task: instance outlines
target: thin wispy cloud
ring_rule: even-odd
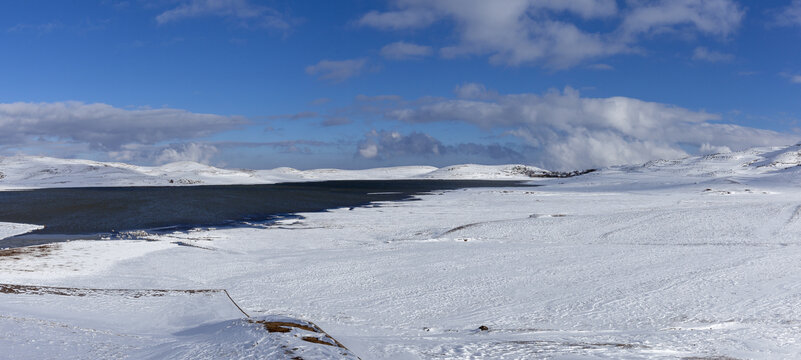
[[[187,1],[182,1],[178,6],[163,12],[156,16],[156,20],[158,24],[165,24],[194,18],[214,16],[237,20],[243,25],[251,27],[260,27],[287,30],[291,28],[291,25],[294,20],[290,17],[272,8],[258,4],[254,4],[247,0],[189,0]]]
[[[692,58],[693,60],[709,62],[715,63],[716,62],[728,62],[734,60],[734,55],[726,53],[715,51],[702,46],[695,47]]]
[[[63,26],[57,22],[48,22],[50,23],[36,24],[17,24],[8,28],[7,31],[9,33],[18,33],[31,31],[37,33],[41,35],[49,33]]]
[[[789,5],[783,8],[777,13],[776,18],[776,24],[784,26],[801,26],[801,0],[793,0]]]
[[[314,118],[319,116],[318,112],[310,111],[305,111],[297,113],[292,114],[288,114],[272,115],[267,117],[268,119],[273,120],[281,119],[296,120],[310,118]]]
[[[361,74],[365,69],[367,62],[367,60],[363,58],[358,59],[338,60],[320,60],[317,64],[308,66],[305,69],[306,73],[310,75],[316,76],[320,79],[336,82],[340,82]]]
[[[779,75],[787,79],[792,83],[797,84],[801,84],[801,75],[784,72],[783,72],[779,74]]]
[[[594,70],[609,71],[614,70],[614,67],[608,64],[600,63],[596,64],[592,64],[587,66],[587,68]]]
[[[351,124],[352,122],[353,121],[349,118],[340,116],[330,116],[332,117],[328,117],[323,121],[320,124],[325,127],[339,126],[344,125]]]
[[[398,42],[392,43],[385,46],[380,50],[380,54],[385,58],[393,60],[412,60],[421,59],[429,56],[433,54],[433,50],[430,46],[426,46],[400,41]]]

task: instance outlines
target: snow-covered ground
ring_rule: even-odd
[[[149,237],[149,241],[76,241],[0,254],[0,283],[57,287],[53,288],[0,288],[0,349],[10,358],[240,358],[255,357],[283,358],[442,359],[597,358],[784,359],[801,358],[801,160],[801,146],[762,149],[611,168],[574,178],[538,180],[542,187],[466,189],[419,196],[423,200],[304,214],[302,219],[283,221],[268,228],[207,229]],[[0,233],[25,232],[33,229],[0,222]],[[270,332],[267,324],[291,323],[290,332]],[[208,289],[203,292],[85,289]],[[328,333],[318,332],[304,321],[312,321]]]
[[[132,186],[222,185],[229,184],[268,184],[284,182],[316,181],[325,180],[375,180],[415,178],[442,179],[476,178],[483,179],[529,179],[525,172],[533,174],[545,174],[549,172],[532,166],[516,165],[484,166],[480,165],[461,165],[439,169],[429,166],[410,166],[354,170],[327,169],[299,170],[285,167],[268,170],[237,170],[223,169],[192,162],[178,162],[155,167],[138,166],[121,163],[110,163],[85,160],[62,159],[34,156],[0,157],[0,190],[66,187]]]

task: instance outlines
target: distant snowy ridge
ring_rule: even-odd
[[[429,166],[407,166],[354,170],[328,169],[301,170],[285,167],[267,170],[222,169],[193,162],[177,162],[155,167],[137,166],[123,163],[65,159],[35,156],[0,157],[0,190],[63,187],[138,186],[224,185],[237,184],[268,184],[286,182],[341,180],[439,179],[524,180],[535,178],[566,177],[584,174],[590,170],[566,173],[554,172],[531,166],[517,164],[503,165],[482,165],[472,164],[456,165],[440,168]],[[670,160],[656,160],[638,165],[615,166],[599,170],[596,176],[630,174],[640,174],[700,177],[708,178],[734,176],[777,175],[801,172],[801,144],[788,146],[755,148],[736,152],[721,153]]]
[[[268,170],[223,169],[188,161],[178,162],[155,167],[137,166],[123,163],[68,159],[34,156],[0,157],[0,190],[65,187],[143,186],[220,185],[243,184],[267,184],[287,182],[338,180],[379,180],[424,178],[425,179],[493,179],[526,180],[533,176],[551,174],[547,171],[534,167],[522,165],[458,165],[439,169],[429,166],[408,166],[353,170],[327,169],[301,170],[284,167]]]
[[[654,160],[640,165],[611,167],[606,171],[670,173],[675,175],[709,177],[732,175],[746,176],[751,175],[767,175],[801,171],[801,143],[789,146],[765,147],[753,148],[741,151],[710,154],[701,156],[694,156],[672,160]]]

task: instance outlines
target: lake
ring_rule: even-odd
[[[113,236],[122,232],[134,230],[171,231],[213,226],[242,226],[255,222],[265,222],[287,214],[322,211],[336,208],[365,206],[375,202],[410,200],[416,195],[437,191],[481,187],[503,187],[532,186],[518,181],[451,180],[355,180],[273,184],[265,185],[230,185],[208,186],[59,188],[0,192],[0,221],[42,225],[46,228],[28,234],[0,241],[0,247],[16,247],[79,238],[96,238]]]

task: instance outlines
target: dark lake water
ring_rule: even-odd
[[[45,189],[0,192],[0,221],[44,225],[44,229],[25,235],[0,241],[0,248],[32,245],[74,238],[78,235],[109,236],[131,230],[172,231],[207,226],[237,226],[252,222],[267,221],[286,214],[321,211],[335,208],[364,206],[377,201],[398,201],[409,200],[415,195],[440,190],[452,190],[461,188],[526,186],[523,182],[509,181],[458,180],[413,180],[361,181],[333,181],[260,185],[240,185],[165,187],[122,187]]]

